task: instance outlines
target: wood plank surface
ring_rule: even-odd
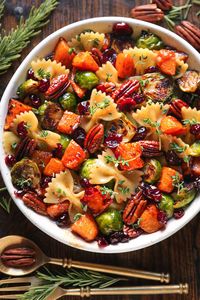
[[[126,296],[122,297],[118,296],[102,297],[98,297],[99,300],[107,299],[110,300],[129,300],[133,299],[144,300],[200,300],[200,228],[199,215],[195,218],[185,227],[173,236],[162,242],[145,249],[130,253],[108,255],[89,253],[68,247],[54,240],[42,232],[28,221],[17,208],[13,203],[9,216],[0,208],[0,237],[12,234],[18,234],[23,235],[32,239],[49,255],[57,257],[61,257],[68,256],[74,259],[105,264],[111,264],[119,266],[138,268],[158,272],[169,272],[171,275],[171,283],[188,282],[190,287],[189,295],[143,296],[130,297]],[[131,8],[135,5],[146,3],[148,1],[110,0],[60,0],[60,4],[56,10],[52,15],[49,23],[38,36],[33,39],[20,58],[6,74],[0,77],[0,94],[2,94],[12,75],[23,59],[40,41],[54,31],[66,25],[76,21],[92,17],[113,15],[114,16],[129,16]],[[24,15],[26,18],[32,4],[38,5],[42,1],[20,0],[8,0],[6,3],[6,8],[2,26],[7,31],[17,24],[19,17],[20,6]],[[198,25],[200,20],[196,17],[196,12],[200,9],[199,6],[194,5],[189,15],[189,20]],[[149,282],[138,280],[133,280],[131,284],[136,285],[150,284]],[[175,5],[183,4],[186,1],[174,1]],[[78,299],[78,297],[67,297],[66,299],[73,300]],[[3,186],[3,182],[0,177],[0,186]]]

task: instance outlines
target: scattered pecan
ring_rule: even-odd
[[[113,93],[116,89],[116,85],[114,83],[110,82],[104,82],[106,83],[102,83],[97,86],[96,87],[97,91],[100,91],[107,94],[108,95],[114,94]]]
[[[147,204],[147,201],[142,199],[142,192],[140,191],[130,200],[129,200],[124,210],[123,215],[123,220],[126,224],[130,225],[135,223],[141,215],[145,209]]]
[[[63,93],[67,88],[70,84],[68,79],[68,75],[67,74],[63,74],[53,79],[48,89],[45,93],[45,96],[49,99],[55,99],[59,97],[59,96],[63,94]]]
[[[35,255],[36,254],[34,249],[29,248],[25,247],[18,247],[14,248],[8,249],[4,251],[3,252],[0,257],[2,261],[6,266],[11,267],[17,268],[26,267],[30,266],[34,264],[36,260]]]
[[[162,10],[166,11],[171,9],[173,5],[173,1],[171,0],[153,0],[152,3],[156,4],[158,8],[160,8]]]
[[[97,124],[91,128],[87,134],[85,139],[84,146],[90,153],[95,153],[99,148],[103,141],[104,132],[104,128],[103,124]]]
[[[24,157],[30,157],[33,153],[37,145],[37,144],[35,140],[30,138],[27,136],[21,140],[20,141],[17,145],[16,149],[15,150],[15,156],[17,161],[21,160]]]
[[[192,46],[198,50],[200,50],[200,28],[199,28],[193,24],[188,21],[182,21],[179,25],[175,26],[175,32],[190,43]]]
[[[125,82],[120,86],[120,88],[113,92],[115,93],[112,94],[112,98],[116,101],[123,97],[124,98],[132,96],[134,92],[138,90],[140,86],[139,81],[137,80],[129,80]]]
[[[25,205],[26,205],[31,208],[38,213],[43,215],[47,215],[47,210],[46,206],[39,197],[36,193],[30,191],[23,195],[22,199]]]
[[[151,157],[160,156],[162,155],[162,151],[160,150],[160,146],[158,141],[154,141],[144,140],[146,141],[140,140],[142,141],[138,141],[138,142],[142,148],[142,156],[145,157]]]
[[[131,17],[136,18],[134,19],[139,19],[141,20],[150,22],[155,23],[162,20],[164,18],[164,14],[162,10],[159,8],[158,8],[156,4],[147,4],[145,5],[137,6],[132,9],[131,12]]]
[[[181,118],[182,118],[181,108],[182,109],[183,107],[187,107],[186,108],[190,106],[185,102],[180,99],[174,99],[170,104],[169,112],[174,114],[176,117]]]

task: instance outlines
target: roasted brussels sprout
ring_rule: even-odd
[[[157,72],[153,73],[147,73],[141,76],[141,81],[140,79],[141,84],[141,88],[146,99],[147,100],[151,100],[155,102],[164,102],[166,101],[172,96],[173,92],[173,85],[170,79],[161,74]]]
[[[85,72],[77,72],[75,76],[75,82],[82,88],[88,89],[90,90],[98,84],[98,78],[95,74],[95,73],[87,71],[83,71]]]
[[[38,81],[32,80],[33,79],[29,79],[27,80],[20,85],[17,90],[17,94],[21,100],[22,99],[26,97],[25,96],[31,93],[31,94],[37,92],[38,85],[39,85]]]
[[[107,211],[96,217],[96,221],[102,234],[107,235],[111,234],[113,232],[122,230],[123,224],[122,217],[119,211],[115,209],[111,209],[111,208],[107,210]]]
[[[37,113],[39,116],[43,116],[48,105],[48,101],[46,101],[40,106],[39,107],[37,111]]]
[[[77,102],[76,97],[73,93],[68,92],[64,94],[58,99],[58,100],[61,106],[64,110],[74,111],[76,107]]]
[[[200,140],[195,141],[190,147],[190,150],[189,154],[192,156],[196,157],[200,156]]]
[[[60,142],[64,150],[66,149],[69,144],[71,139],[66,135],[62,134],[60,134],[61,138]]]
[[[157,50],[162,49],[164,45],[162,40],[156,35],[148,31],[142,30],[140,36],[136,42],[136,46],[139,48],[147,48],[151,50]]]
[[[159,208],[165,212],[168,218],[171,218],[173,214],[174,209],[173,204],[174,206],[174,201],[172,197],[166,194],[162,194],[162,198],[160,202],[159,203]]]
[[[63,113],[63,111],[57,103],[49,102],[48,102],[47,106],[44,112],[44,114],[41,119],[41,127],[44,129],[54,131],[56,128],[59,122],[62,117]]]
[[[200,72],[196,71],[186,71],[186,72],[179,80],[178,78],[178,83],[179,87],[183,92],[187,92],[192,93],[196,91],[200,85]]]
[[[190,185],[187,185],[178,192],[180,193],[173,193],[172,195],[175,201],[174,208],[175,209],[181,208],[187,205],[194,200],[195,197],[197,192],[196,192],[195,188]]]
[[[136,132],[137,127],[133,125],[131,121],[127,118],[125,114],[121,113],[121,118],[107,123],[106,132],[107,134],[112,132],[115,133],[121,134],[123,137],[122,141],[124,142],[128,142],[132,139]]]
[[[154,183],[160,178],[161,172],[162,167],[160,162],[158,160],[154,159],[150,159],[145,165],[143,170],[144,172],[144,178],[145,182],[152,184]]]
[[[11,178],[12,182],[15,187],[20,189],[31,188],[37,188],[40,182],[41,176],[41,174],[37,165],[35,162],[29,159],[24,158],[24,159],[21,160],[14,165],[11,170]]]
[[[90,179],[90,171],[93,166],[96,162],[96,159],[87,159],[83,164],[81,168],[81,169],[80,173],[81,177],[85,178]]]

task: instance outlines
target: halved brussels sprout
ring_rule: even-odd
[[[87,159],[83,164],[81,168],[80,173],[81,177],[85,178],[89,180],[90,178],[90,171],[93,166],[96,162],[96,159]]]
[[[39,107],[37,110],[37,113],[39,116],[43,116],[48,105],[48,101],[46,101],[40,106]]]
[[[71,139],[66,135],[62,134],[60,134],[61,138],[60,142],[64,150],[66,149],[69,144]]]
[[[132,139],[135,134],[137,129],[136,126],[134,126],[126,116],[126,115],[122,113],[120,119],[117,119],[110,122],[107,122],[106,133],[112,132],[117,133],[122,135],[123,137],[122,141],[124,142],[128,142]]]
[[[166,194],[162,194],[162,198],[160,202],[159,203],[159,208],[165,212],[168,218],[171,218],[173,214],[174,209],[173,204],[174,206],[174,201],[172,197],[171,196]]]
[[[121,214],[118,210],[109,208],[107,211],[96,217],[96,221],[102,234],[107,235],[111,234],[113,232],[122,230],[123,226],[123,223]]]
[[[76,107],[77,102],[76,97],[73,93],[68,92],[64,94],[58,99],[58,100],[61,106],[64,110],[74,111]]]
[[[189,155],[196,157],[200,156],[200,140],[198,140],[194,142],[190,147],[189,151]]]
[[[27,80],[20,85],[17,90],[17,94],[21,100],[22,99],[26,97],[25,96],[31,93],[33,93],[37,92],[37,87],[38,89],[39,82],[31,79],[29,79]]]
[[[173,84],[171,80],[163,75],[157,72],[153,73],[147,73],[141,76],[141,81],[140,79],[141,87],[141,88],[146,99],[146,100],[150,100],[156,102],[165,102],[172,96],[173,92]]]
[[[95,73],[88,71],[79,72],[81,71],[77,72],[76,73],[75,78],[75,82],[82,88],[88,89],[90,90],[98,84],[99,80]]]
[[[195,188],[194,188],[189,185],[180,190],[180,192],[176,194],[174,193],[173,192],[173,197],[175,201],[174,208],[175,209],[181,208],[187,205],[194,200],[195,197],[197,192],[196,192]]]
[[[142,30],[141,33],[140,37],[138,38],[136,42],[136,46],[139,48],[147,48],[151,50],[158,50],[163,48],[164,44],[162,40],[156,35],[148,31]]]
[[[44,129],[52,131],[56,130],[56,128],[59,122],[63,115],[63,111],[59,105],[59,104],[52,102],[48,102],[45,110],[43,115],[40,120],[41,122],[41,127]]]
[[[145,182],[152,184],[154,183],[160,178],[161,172],[162,167],[160,162],[158,160],[154,159],[150,159],[145,165],[143,169],[144,173],[144,178]]]
[[[187,92],[192,93],[196,91],[200,86],[200,72],[196,71],[186,71],[186,72],[179,80],[178,78],[178,83],[179,87],[183,92]]]
[[[41,174],[37,165],[35,162],[29,159],[24,158],[24,159],[21,160],[14,165],[11,170],[11,179],[14,186],[19,189],[32,188],[37,188],[39,185],[41,177]]]

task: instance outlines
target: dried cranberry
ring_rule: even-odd
[[[97,240],[98,246],[102,248],[103,248],[109,245],[107,240],[103,237],[98,237]]]
[[[165,155],[167,161],[170,165],[174,166],[181,165],[182,161],[182,159],[178,157],[178,155],[174,152],[176,151],[170,150],[166,152]]]
[[[30,101],[31,99],[31,104],[34,108],[38,108],[42,103],[42,102],[39,96],[35,95],[36,94],[33,94],[29,95],[29,97]]]
[[[117,147],[122,141],[123,137],[122,135],[114,132],[109,132],[109,133],[105,139],[104,142],[107,147],[113,149]]]
[[[36,78],[33,70],[32,69],[31,67],[27,72],[27,79],[37,80],[37,78]]]
[[[27,191],[25,190],[18,190],[14,192],[15,196],[21,199],[22,199],[22,198]]]
[[[143,233],[143,230],[140,228],[134,228],[130,226],[125,225],[124,224],[123,229],[124,234],[128,236],[130,240],[131,239],[135,238],[137,237]]]
[[[81,147],[84,147],[84,141],[86,137],[86,133],[84,129],[80,127],[78,127],[73,131],[72,136],[72,137],[76,143],[77,142]]]
[[[102,57],[101,60],[102,64],[104,64],[108,61],[112,63],[114,65],[116,61],[117,54],[115,50],[111,48],[108,49],[107,49],[102,53]]]
[[[56,223],[59,227],[64,228],[64,227],[68,227],[70,223],[69,218],[69,217],[68,213],[64,213],[58,217],[56,221]]]
[[[43,187],[44,189],[47,188],[49,183],[50,183],[52,179],[53,178],[49,176],[46,176],[42,177],[40,185],[42,189]]]
[[[5,158],[5,162],[7,166],[11,167],[16,163],[16,159],[14,155],[7,155]]]
[[[104,82],[106,83],[102,83],[97,86],[96,87],[97,91],[100,91],[107,94],[107,95],[111,95],[116,89],[116,85],[114,83],[110,82]]]
[[[190,126],[190,133],[194,135],[199,135],[200,133],[200,123],[196,123],[198,124],[194,124]]]
[[[17,131],[18,135],[22,138],[26,137],[28,133],[27,126],[26,122],[23,121],[19,123],[17,127]]]
[[[163,211],[159,211],[157,216],[157,220],[164,225],[168,224],[167,223],[167,216],[165,212]]]
[[[129,239],[128,235],[126,235],[122,232],[115,232],[113,233],[109,236],[109,240],[110,244],[114,245],[120,242],[124,243],[129,241]]]
[[[53,151],[53,155],[56,157],[61,159],[63,155],[63,148],[62,144],[58,143],[57,142],[57,146]]]
[[[155,186],[142,182],[141,185],[143,195],[149,199],[150,199],[156,202],[160,202],[162,198],[162,194],[160,190]]]
[[[140,140],[144,140],[148,132],[148,129],[146,127],[142,126],[138,127],[136,132],[132,140],[132,142],[135,142]]]
[[[129,26],[130,25],[124,22],[117,22],[119,23],[115,23],[113,26],[112,31],[114,35],[119,36],[131,36],[133,33],[133,29]]]
[[[117,101],[117,105],[119,109],[120,110],[124,112],[128,112],[132,110],[135,107],[136,103],[134,99],[130,97],[126,98],[121,98]]]
[[[44,78],[40,80],[39,83],[38,90],[42,93],[46,92],[48,89],[50,85],[50,80],[46,78]]]
[[[136,104],[140,104],[144,102],[145,100],[144,96],[141,94],[136,94],[132,96],[132,97],[136,103]]]
[[[89,113],[89,101],[83,101],[79,103],[77,107],[78,111],[80,115],[84,115]]]
[[[197,177],[193,183],[193,187],[198,191],[200,191],[200,177]]]
[[[90,184],[88,179],[86,178],[82,178],[81,180],[80,178],[80,183],[83,188],[87,188],[91,187],[91,184]]]
[[[182,218],[185,212],[184,210],[180,208],[181,209],[178,209],[174,210],[174,211],[173,215],[175,219],[179,219]]]
[[[155,66],[151,66],[149,67],[146,69],[145,69],[144,73],[151,73],[158,72],[158,68]]]

